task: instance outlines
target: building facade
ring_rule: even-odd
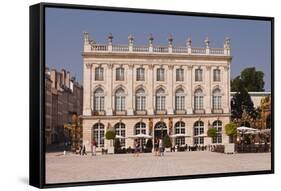
[[[223,128],[230,120],[230,66],[231,60],[229,39],[226,39],[222,48],[211,48],[209,40],[205,39],[203,48],[192,47],[192,41],[188,39],[185,47],[177,47],[173,45],[173,37],[169,36],[167,46],[157,46],[153,44],[153,35],[148,36],[148,45],[144,46],[135,45],[133,35],[128,36],[128,44],[124,45],[113,44],[113,36],[109,33],[107,45],[99,44],[89,38],[89,33],[84,33],[83,68],[84,77],[83,82],[84,87],[83,104],[83,142],[89,151],[91,142],[94,138],[99,148],[106,148],[108,142],[103,138],[108,128],[114,129],[117,135],[127,137],[138,134],[146,134],[156,138],[161,138],[165,135],[185,134],[185,136],[173,138],[173,144],[182,145],[196,145],[221,144],[228,141]],[[213,140],[206,136],[209,127],[217,128],[218,136]],[[133,139],[121,139],[121,145],[126,148],[133,145]]]
[[[45,120],[46,124],[45,129],[45,141],[47,146],[54,143],[63,143],[65,138],[64,129],[64,125],[70,123],[72,120],[72,114],[82,115],[83,101],[83,88],[75,79],[75,78],[70,76],[70,72],[66,72],[63,68],[60,72],[54,69],[50,70],[46,67],[45,76],[45,99],[46,107],[45,116],[46,116]]]

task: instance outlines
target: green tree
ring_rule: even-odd
[[[245,69],[240,73],[241,74],[232,80],[231,81],[231,91],[238,92],[242,87],[246,89],[248,92],[251,91],[264,91],[264,73],[261,71],[256,71],[256,68],[254,67],[250,67]]]
[[[213,138],[217,136],[217,129],[215,128],[209,128],[207,132],[208,137],[209,137]]]
[[[240,87],[239,91],[234,95],[231,101],[231,117],[233,121],[238,120],[242,118],[242,116],[243,112],[244,112],[250,116],[251,118],[256,119],[259,117],[259,109],[257,109],[255,108],[250,96],[248,93],[248,92],[244,87]]]
[[[165,135],[163,139],[163,143],[165,148],[170,148],[172,145],[170,138],[168,135]]]
[[[225,132],[230,138],[230,143],[233,143],[234,138],[237,134],[237,125],[233,123],[229,123],[225,125]]]
[[[106,135],[105,133],[105,137],[107,140],[111,140],[115,139],[116,133],[115,135],[115,131],[111,130],[107,130]]]

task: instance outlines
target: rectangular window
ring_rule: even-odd
[[[176,81],[184,81],[184,70],[180,68],[178,69],[176,69]]]
[[[125,111],[125,97],[121,96],[123,97],[119,96],[121,97],[117,97],[116,100],[116,110],[119,111]]]
[[[176,110],[184,110],[184,96],[176,96]]]
[[[213,72],[213,81],[220,81],[220,70],[219,69],[215,69]]]
[[[102,67],[99,67],[95,68],[95,80],[98,81],[103,81],[104,77],[103,78],[104,74],[104,69]]]
[[[124,81],[124,68],[120,68],[122,67],[116,69],[116,81]]]
[[[144,81],[145,79],[145,69],[143,68],[137,68],[137,76],[136,74],[137,78],[136,80],[139,81]]]
[[[203,78],[202,80],[203,76],[203,72],[202,69],[196,69],[195,72],[195,81],[203,81]]]
[[[221,109],[221,96],[213,96],[213,109]]]
[[[181,145],[179,146],[184,145],[185,145],[185,138],[183,137],[177,137],[175,141],[176,146],[177,145]]]
[[[162,68],[158,68],[157,71],[157,81],[164,81],[164,74],[165,70]]]
[[[159,111],[165,110],[165,96],[157,96],[156,101],[156,109]]]
[[[195,96],[195,101],[194,99],[195,105],[194,104],[195,110],[199,110],[203,109],[203,96]]]

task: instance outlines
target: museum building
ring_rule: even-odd
[[[230,40],[226,38],[221,48],[210,48],[210,42],[207,37],[202,48],[193,47],[191,39],[187,39],[186,46],[178,47],[173,45],[173,37],[169,35],[167,46],[153,45],[154,38],[150,33],[147,45],[135,45],[133,35],[128,35],[128,44],[114,44],[112,33],[108,34],[108,44],[99,44],[89,37],[89,33],[84,32],[84,48],[82,53],[83,61],[83,113],[82,117],[83,123],[83,143],[89,151],[91,143],[94,138],[98,148],[106,148],[108,142],[105,138],[105,134],[108,129],[113,129],[120,139],[122,147],[133,147],[133,140],[128,137],[139,134],[151,135],[152,139],[161,138],[167,134],[174,137],[173,144],[180,145],[198,145],[221,144],[228,142],[228,137],[224,131],[224,125],[230,122],[230,65],[232,58],[230,52]],[[217,136],[213,139],[207,136],[207,130],[212,127],[217,128]]]

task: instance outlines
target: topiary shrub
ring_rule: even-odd
[[[107,140],[111,140],[115,139],[116,134],[115,133],[113,130],[108,130],[105,135],[105,137]]]
[[[217,129],[215,128],[209,128],[207,132],[207,136],[213,138],[217,136]]]
[[[225,132],[230,138],[230,143],[233,143],[233,137],[237,135],[237,125],[233,123],[229,123],[225,125]]]

